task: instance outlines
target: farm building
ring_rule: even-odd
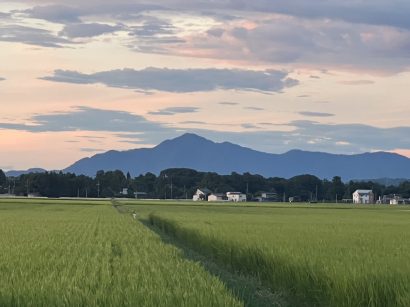
[[[405,199],[399,195],[392,195],[394,196],[390,198],[389,203],[391,205],[402,205],[409,204],[409,200],[407,199]]]
[[[208,200],[208,196],[212,193],[212,191],[206,188],[199,188],[201,189],[197,189],[196,193],[193,196],[193,201],[204,201]]]
[[[227,201],[228,199],[226,195],[222,193],[215,193],[208,196],[208,201],[211,202],[223,201]]]
[[[246,194],[244,194],[240,192],[227,192],[226,196],[228,201],[237,202],[246,202],[247,199]]]
[[[358,204],[370,204],[374,203],[374,195],[372,191],[373,190],[356,190],[353,194],[353,203]]]
[[[276,201],[277,199],[277,193],[273,192],[263,192],[262,194],[261,192],[261,197],[257,199],[262,202],[269,202]]]

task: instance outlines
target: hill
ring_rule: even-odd
[[[81,159],[63,171],[94,176],[98,170],[121,170],[135,176],[149,172],[157,174],[164,169],[173,168],[189,168],[201,171],[216,172],[220,174],[228,174],[232,172],[242,173],[247,172],[258,174],[268,177],[281,177],[288,178],[302,174],[311,174],[321,178],[331,178],[336,175],[340,176],[345,180],[367,178],[371,179],[378,178],[409,178],[410,170],[410,159],[394,153],[379,152],[350,155],[333,154],[318,152],[311,152],[299,150],[293,150],[283,154],[273,154],[257,151],[227,142],[217,143],[194,134],[185,134],[174,139],[165,141],[153,148],[146,148],[123,151],[110,151],[87,158]]]

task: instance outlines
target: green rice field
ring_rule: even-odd
[[[268,204],[197,204],[186,202],[43,200],[7,200],[0,200],[0,306],[410,306],[410,207],[310,205]]]
[[[132,219],[130,215],[120,214],[112,207],[110,202],[28,201],[9,201],[1,200],[0,208],[0,306],[243,306],[217,278],[211,275],[198,264],[184,259],[175,247],[163,243],[159,237],[140,223]]]
[[[273,291],[282,291],[286,293],[291,305],[338,306],[410,306],[410,207],[382,207],[370,206],[362,207],[325,205],[319,206],[270,205],[256,206],[231,205],[221,204],[201,207],[193,206],[189,207],[163,206],[152,207],[127,205],[134,210],[144,212],[152,225],[231,270],[256,277]]]

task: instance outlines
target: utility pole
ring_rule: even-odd
[[[173,186],[172,175],[170,179],[171,181],[171,199],[173,199]]]
[[[167,198],[167,189],[166,178],[168,178],[168,177],[165,173],[163,177],[164,179],[164,183],[165,197],[165,201]]]
[[[77,192],[77,198],[81,197],[80,196],[80,190],[78,187]]]
[[[318,186],[316,183],[316,191],[315,200],[317,203],[318,199]]]
[[[85,197],[88,198],[88,188],[85,188]]]
[[[27,196],[28,198],[29,192],[29,182],[27,179],[26,184]]]

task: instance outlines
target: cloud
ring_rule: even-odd
[[[166,108],[156,111],[149,112],[148,114],[153,115],[172,115],[184,113],[194,113],[199,111],[199,108],[195,107],[168,107],[170,108]]]
[[[217,104],[229,106],[235,106],[240,104],[236,102],[235,102],[220,102]]]
[[[121,111],[105,110],[80,106],[71,111],[32,116],[29,120],[32,124],[0,123],[0,129],[22,130],[36,133],[43,132],[85,131],[98,131],[121,132],[137,132],[142,133],[165,132],[168,128],[166,125],[148,121],[144,117],[130,113]],[[85,137],[90,139],[90,136]]]
[[[188,124],[189,126],[189,124],[198,125],[205,125],[209,124],[203,121],[181,121],[183,122],[179,122],[179,124],[183,124],[184,125]]]
[[[349,85],[368,85],[373,84],[376,82],[369,80],[350,80],[348,81],[343,81],[339,82],[342,84]]]
[[[198,14],[210,16],[214,15],[217,20],[229,20],[237,18],[232,13],[247,15],[253,12],[282,14],[305,19],[320,20],[340,20],[350,23],[389,26],[406,29],[410,29],[410,22],[408,15],[410,4],[407,0],[397,0],[393,1],[387,0],[364,1],[350,0],[341,1],[337,0],[316,0],[312,1],[296,0],[289,1],[285,0],[257,0],[249,1],[227,0],[223,1],[205,0],[198,1],[186,0],[159,0],[152,4],[147,1],[143,4],[138,4],[133,0],[119,0],[114,3],[109,0],[91,0],[87,1],[75,0],[70,1],[70,7],[66,5],[67,1],[63,0],[49,0],[43,2],[55,4],[49,6],[37,7],[34,13],[38,17],[56,20],[63,18],[68,20],[79,16],[73,12],[64,14],[64,7],[68,8],[81,7],[84,15],[110,14],[115,15],[123,14],[127,15],[144,10],[162,10],[166,9],[179,12],[194,12]],[[59,18],[54,17],[58,11],[63,16]]]
[[[207,33],[208,35],[220,38],[223,34],[224,34],[225,30],[221,28],[213,28],[207,31]]]
[[[36,6],[30,9],[22,11],[26,15],[31,18],[41,19],[52,22],[59,23],[63,23],[80,22],[80,17],[83,13],[80,9],[75,7],[63,5],[57,5],[40,6]]]
[[[47,31],[47,30],[29,27],[17,25],[9,25],[5,26],[0,26],[0,41],[11,42],[17,42],[26,44],[39,46],[46,47],[61,48],[66,44],[71,44],[72,42],[54,35],[51,31]]]
[[[410,29],[410,22],[407,14],[410,10],[410,3],[406,0],[397,0],[393,2],[388,0],[375,0],[370,3],[366,1],[348,0],[344,1],[334,0],[325,1],[321,0],[308,1],[302,0],[294,0],[290,1],[284,0],[278,0],[274,1],[268,0],[240,1],[236,0],[217,1],[209,0],[200,1],[179,0],[175,1],[163,0],[171,6],[173,2],[177,8],[189,10],[197,10],[201,8],[213,9],[221,12],[226,11],[230,12],[235,11],[244,14],[253,12],[282,14],[305,19],[322,20],[340,20],[351,23],[360,24],[379,25]]]
[[[304,112],[299,112],[300,115],[311,117],[331,117],[335,116],[335,114],[319,112],[303,111]]]
[[[3,81],[7,80],[6,79],[2,77],[0,77],[0,82]]]
[[[325,1],[311,1],[307,2],[303,0],[294,0],[291,2],[285,0],[281,0],[273,2],[268,0],[256,0],[254,1],[243,1],[236,5],[238,9],[242,10],[280,13],[304,18],[317,19],[328,19],[343,20],[347,22],[354,23],[376,25],[384,25],[410,29],[410,22],[407,14],[410,10],[410,5],[408,1],[404,0],[398,0],[393,3],[387,0],[380,0],[372,1],[370,6],[369,2],[352,0],[342,1],[335,0]],[[232,8],[235,0],[227,1]]]
[[[67,1],[46,1],[49,5],[35,6],[29,9],[17,11],[15,13],[23,14],[27,17],[45,20],[51,22],[64,24],[73,23],[79,23],[83,18],[93,16],[105,17],[108,16],[118,19],[123,19],[134,18],[139,13],[144,11],[159,10],[165,10],[167,9],[156,4],[139,4],[132,1],[116,1],[116,2],[100,0],[94,2],[92,1],[77,1],[70,1],[70,5],[66,5]]]
[[[212,28],[188,37],[180,36],[186,42],[170,43],[159,46],[161,54],[172,54],[182,56],[194,56],[250,63],[306,65],[313,68],[331,68],[394,72],[407,70],[410,65],[410,30],[406,30],[361,24],[351,24],[335,20],[317,20],[313,21],[292,17],[274,16],[260,21],[249,19],[250,26],[233,23],[225,25],[223,35],[210,35],[215,29],[215,34],[220,34],[219,27]],[[150,52],[155,52],[155,40],[150,47]]]
[[[122,111],[96,109],[85,107],[78,107],[71,111],[32,116],[29,121],[33,124],[15,123],[0,123],[0,129],[18,130],[36,133],[49,132],[88,131],[113,133],[123,141],[135,144],[156,144],[166,139],[175,137],[185,132],[196,133],[212,139],[223,141],[229,141],[260,150],[271,152],[283,152],[292,149],[300,149],[341,153],[358,153],[368,151],[381,150],[390,151],[399,148],[410,148],[410,127],[381,128],[358,124],[324,124],[313,121],[303,120],[290,122],[286,124],[289,128],[285,131],[273,129],[277,125],[269,123],[269,130],[262,130],[253,124],[244,123],[242,127],[250,130],[239,132],[177,127],[148,120],[142,116]]]
[[[95,23],[80,23],[78,24],[70,24],[65,26],[63,30],[59,32],[60,37],[61,36],[72,38],[81,38],[98,36],[104,34],[108,33],[112,33],[123,29],[121,25],[113,26],[107,24]]]
[[[88,153],[104,152],[105,151],[104,149],[88,148],[81,148],[80,151]]]
[[[244,109],[249,110],[258,111],[262,111],[266,109],[259,107],[255,107],[247,106],[249,107],[244,107]]]
[[[174,35],[176,30],[174,25],[162,19],[156,17],[150,16],[144,16],[143,18],[144,20],[142,24],[138,26],[134,26],[130,28],[130,35],[142,37],[146,37]]]
[[[55,70],[53,75],[41,78],[49,81],[79,84],[95,84],[99,83],[111,87],[115,87],[129,89],[151,91],[158,91],[178,93],[203,92],[219,90],[233,90],[267,92],[280,92],[287,88],[298,85],[298,81],[289,77],[287,73],[283,71],[271,70],[259,71],[232,69],[178,69],[156,68],[150,67],[142,70],[127,69],[106,71],[89,74],[82,73],[74,71],[60,70]]]
[[[248,123],[245,123],[241,125],[242,128],[249,129],[254,129],[258,128],[256,125]]]
[[[365,1],[350,0],[344,1],[333,0],[325,1],[321,0],[307,1],[303,0],[285,1],[256,0],[251,2],[233,0],[219,1],[205,0],[201,1],[173,0],[148,1],[144,3],[137,3],[131,0],[124,0],[113,2],[108,0],[70,1],[70,6],[61,0],[43,1],[52,5],[37,6],[25,10],[15,11],[12,15],[20,21],[27,17],[41,19],[65,25],[65,29],[59,32],[67,38],[91,37],[107,33],[112,33],[120,29],[89,22],[93,20],[108,20],[113,23],[124,25],[123,30],[128,33],[128,38],[120,37],[117,42],[137,52],[219,59],[242,62],[272,64],[302,64],[317,68],[322,67],[395,72],[407,70],[410,66],[410,20],[408,16],[410,4],[407,0],[397,0],[393,3],[387,0],[375,0],[370,4]],[[49,46],[50,42],[55,47],[69,42],[56,42],[50,39],[35,39],[35,44]],[[192,21],[200,18],[214,18],[213,22],[204,22],[199,26]],[[31,44],[34,40],[26,39],[11,40]]]

